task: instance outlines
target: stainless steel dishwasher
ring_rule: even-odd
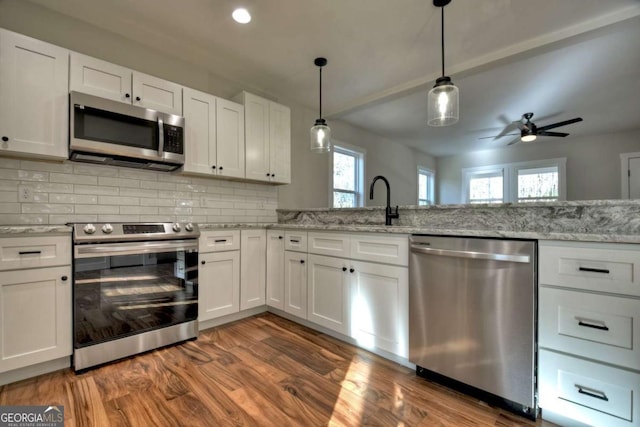
[[[535,388],[536,300],[536,241],[413,235],[410,239],[409,290],[409,360],[416,365],[417,374],[532,418],[537,415]]]

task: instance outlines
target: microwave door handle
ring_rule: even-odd
[[[158,118],[159,141],[158,152],[158,156],[162,159],[164,151],[164,130],[163,121],[161,117]]]

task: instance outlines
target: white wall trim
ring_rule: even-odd
[[[367,150],[361,147],[351,144],[343,142],[337,140],[333,140],[331,146],[328,158],[328,168],[329,172],[328,177],[328,207],[333,208],[333,160],[334,148],[336,145],[340,147],[357,153],[362,156],[362,161],[358,171],[360,176],[358,177],[359,181],[362,185],[362,199],[358,207],[362,207],[366,206],[365,182],[366,172],[366,156]]]
[[[621,199],[629,199],[630,196],[629,191],[629,181],[628,177],[629,161],[631,158],[640,157],[640,152],[633,152],[629,153],[620,153],[621,165],[620,169],[621,185]]]

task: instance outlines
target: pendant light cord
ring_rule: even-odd
[[[319,118],[322,119],[322,67],[319,67]]]
[[[444,45],[444,6],[442,6],[441,9],[441,46],[442,66],[442,75],[444,78],[445,74],[445,66]]]

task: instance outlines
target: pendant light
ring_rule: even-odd
[[[329,152],[331,148],[331,129],[326,125],[326,121],[322,117],[322,67],[328,63],[326,58],[319,57],[314,60],[314,64],[319,68],[319,117],[310,131],[310,148],[312,152],[321,153]]]
[[[430,91],[428,95],[428,125],[436,127],[447,126],[457,123],[459,118],[458,89],[452,82],[450,77],[445,76],[444,55],[444,7],[449,4],[451,0],[433,0],[434,6],[441,8],[441,39],[442,61],[442,77],[438,78],[434,86]]]

